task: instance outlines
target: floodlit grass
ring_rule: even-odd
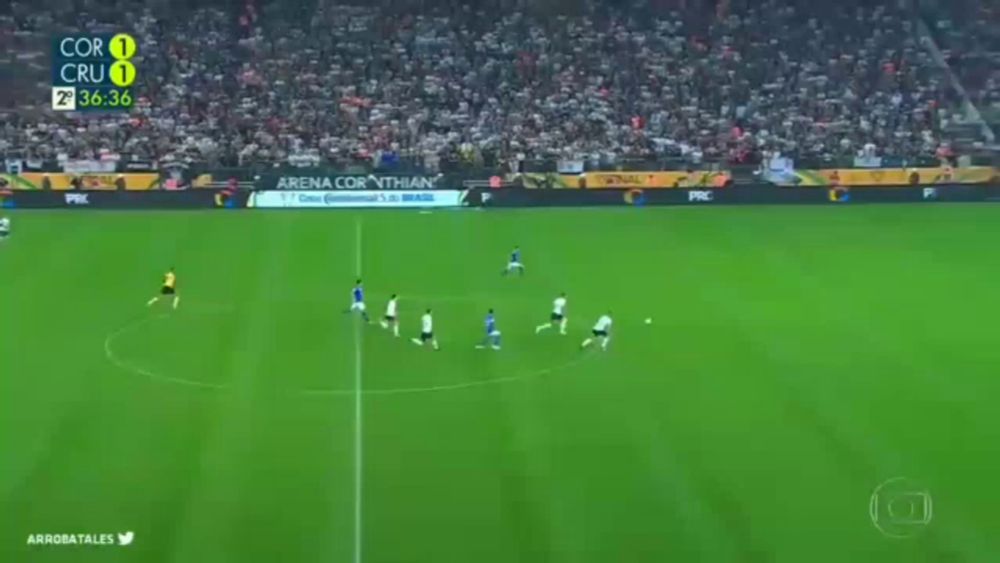
[[[995,562],[998,556],[1000,347],[997,343],[1000,206],[909,206],[397,212],[209,212],[185,213],[16,212],[13,238],[0,244],[0,495],[0,560],[12,562],[355,562],[359,484],[362,562],[492,563],[525,562]],[[899,475],[934,498],[931,523],[904,529],[909,539],[889,539],[872,524],[869,501],[876,486]],[[360,262],[372,320],[380,317],[389,293],[401,294],[402,339],[343,313]],[[25,545],[29,533],[113,533],[135,531],[129,547],[41,547]],[[570,335],[534,334],[560,290],[569,294]],[[609,309],[616,322],[606,353],[577,348],[598,316]],[[170,265],[177,267],[181,307],[145,307]],[[485,311],[495,307],[504,339],[502,351],[476,350]],[[433,307],[440,352],[410,343],[424,307]],[[499,276],[512,245],[521,244],[527,268],[524,278]],[[895,504],[896,515],[918,509]]]

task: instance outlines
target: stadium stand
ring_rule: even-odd
[[[1000,124],[1000,3],[996,0],[954,0],[947,2],[926,3],[923,10],[935,39],[944,51],[949,65],[956,72],[971,101],[994,127]]]
[[[42,0],[12,3],[0,13],[0,46],[11,55],[0,61],[2,128],[0,153],[26,159],[97,158],[102,152],[150,162],[205,162],[218,166],[272,163],[402,166],[405,162],[429,170],[466,163],[519,168],[536,159],[582,162],[588,167],[615,167],[632,158],[692,167],[708,162],[752,165],[775,151],[816,167],[848,163],[859,155],[875,155],[910,164],[960,152],[949,132],[965,101],[922,38],[919,12],[857,0],[829,3],[810,0],[652,0],[635,7],[631,2],[588,2],[570,9],[555,4],[494,0],[476,4],[436,0],[405,2],[381,0],[350,5],[320,0],[221,2]],[[139,40],[140,103],[131,116],[97,119],[55,114],[47,109],[48,36],[73,29],[116,30],[128,27]],[[971,102],[988,106],[997,103],[996,54],[993,50],[997,26],[970,19],[931,27],[954,45],[948,59],[968,84]],[[983,31],[965,42],[964,25]]]

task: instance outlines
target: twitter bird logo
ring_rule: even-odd
[[[119,546],[128,546],[133,542],[134,538],[134,532],[130,531],[125,532],[117,534]]]

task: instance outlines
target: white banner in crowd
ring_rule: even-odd
[[[560,159],[557,163],[557,171],[561,174],[579,174],[583,173],[585,169],[583,159]]]
[[[117,164],[117,160],[111,159],[94,160],[86,159],[77,159],[75,160],[66,160],[62,161],[62,168],[64,172],[72,174],[111,173],[115,172]]]
[[[300,191],[284,190],[251,192],[247,207],[268,208],[408,208],[455,207],[464,205],[466,192],[459,190],[397,191]]]

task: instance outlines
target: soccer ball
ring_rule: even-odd
[[[652,323],[652,318],[646,318],[644,322],[648,325]]]

